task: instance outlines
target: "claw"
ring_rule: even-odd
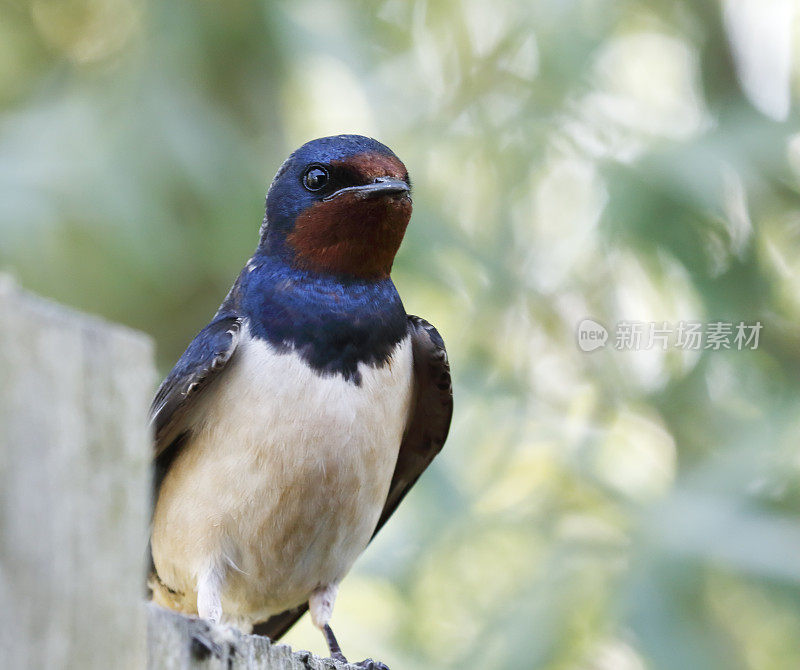
[[[190,648],[191,656],[198,661],[204,661],[213,655],[214,657],[221,658],[223,654],[223,647],[201,633],[194,633],[191,638]]]
[[[358,667],[364,670],[389,670],[388,666],[381,662],[372,660],[368,658],[359,662],[354,664]]]

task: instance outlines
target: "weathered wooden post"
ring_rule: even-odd
[[[8,276],[0,275],[0,667],[17,670],[40,669],[123,670],[148,667],[154,670],[192,670],[198,668],[254,670],[318,670],[349,667],[255,637],[242,635],[145,603],[144,576],[146,557],[151,443],[146,418],[155,380],[152,343],[146,335],[76,312],[21,291]]]
[[[0,574],[0,645],[3,668],[142,668],[145,656],[142,569],[146,539],[148,480],[148,434],[144,418],[154,379],[151,341],[146,336],[64,308],[20,291],[8,276],[0,276]]]
[[[265,638],[241,634],[212,625],[203,620],[182,616],[149,603],[148,608],[148,666],[150,670],[194,670],[200,668],[207,670],[358,670],[355,666],[338,663],[330,659],[321,659],[306,652],[292,652],[291,648],[282,644],[272,644]]]

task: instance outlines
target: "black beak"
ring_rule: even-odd
[[[325,201],[331,200],[341,195],[352,193],[359,199],[368,199],[388,195],[401,195],[410,193],[410,187],[405,181],[389,178],[377,178],[374,182],[364,185],[343,188],[322,199]]]

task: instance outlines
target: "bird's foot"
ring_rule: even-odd
[[[231,624],[226,621],[218,622],[215,625],[216,636],[220,642],[230,645],[236,644],[241,637],[242,633],[240,627]]]
[[[327,623],[322,629],[325,635],[329,648],[331,658],[339,662],[347,664],[348,662],[342,651],[330,626]],[[389,670],[388,666],[380,662],[375,661],[371,659],[365,659],[365,660],[352,664],[364,670]]]
[[[353,663],[352,665],[363,670],[389,670],[388,666],[381,662],[368,658],[359,662]],[[347,664],[349,663],[344,655],[340,652],[331,653],[331,658],[337,661]]]
[[[224,650],[223,646],[214,641],[212,638],[203,632],[195,631],[192,635],[190,645],[190,651],[194,660],[203,661],[212,656],[219,658],[223,657]]]
[[[236,648],[236,644],[241,636],[240,630],[225,623],[216,623],[198,619],[192,631],[190,652],[195,660],[202,661],[212,656],[221,659],[228,658]]]
[[[365,670],[389,670],[388,666],[381,662],[370,659],[366,659],[354,664],[356,666]]]

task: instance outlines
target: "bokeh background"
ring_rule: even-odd
[[[446,449],[340,590],[334,624],[347,655],[380,657],[394,669],[457,668],[778,670],[800,667],[800,138],[796,105],[800,83],[800,13],[795,0],[505,0],[267,1],[5,0],[0,5],[0,265],[32,290],[151,333],[163,373],[214,311],[256,243],[267,184],[288,152],[307,139],[346,131],[372,135],[390,145],[408,165],[415,184],[415,213],[393,274],[408,310],[436,323],[449,346],[457,410]],[[575,327],[586,316],[612,327],[620,321],[762,322],[758,350],[706,350],[580,351]],[[323,639],[306,620],[286,637],[291,644],[323,653]]]

